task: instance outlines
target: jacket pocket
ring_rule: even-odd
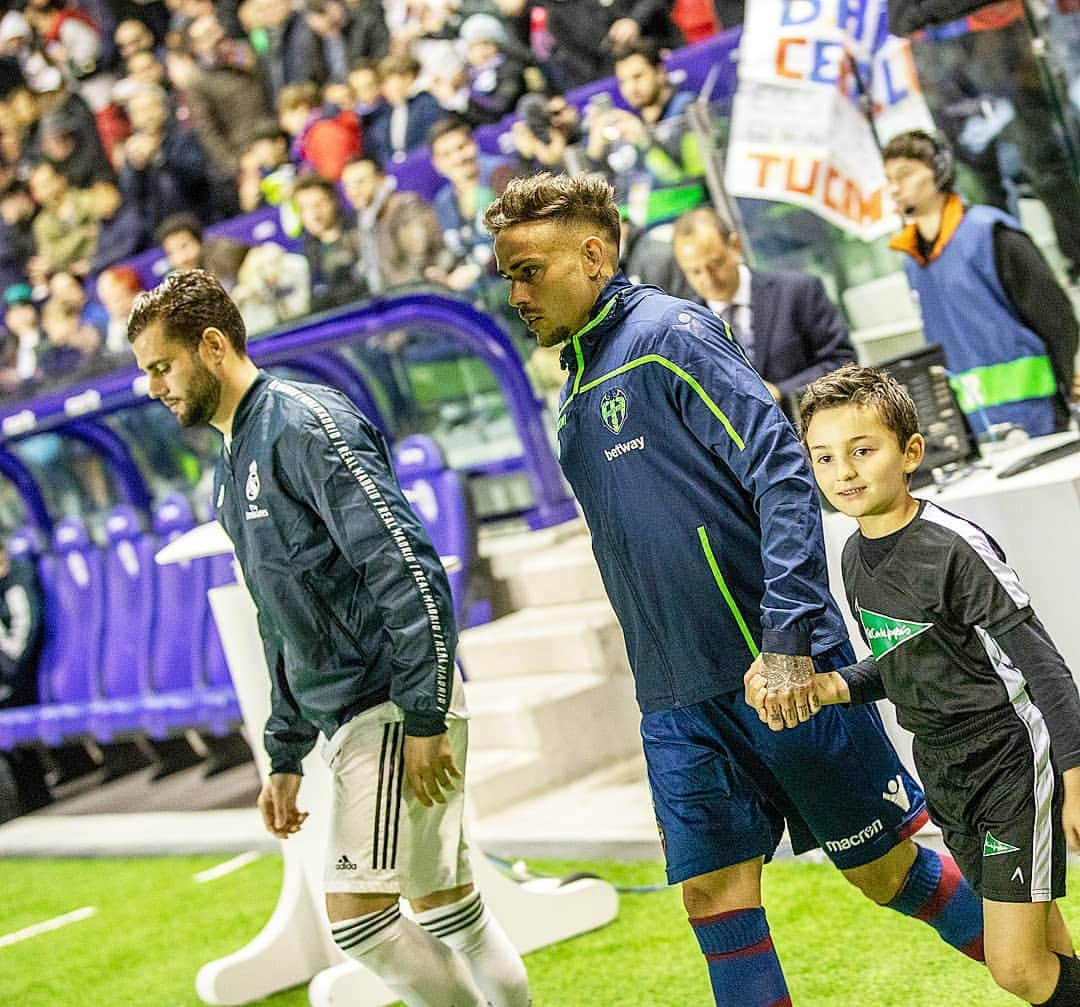
[[[760,651],[753,638],[735,599],[726,583],[708,537],[707,528],[703,525],[697,528],[699,543],[714,580],[726,603],[734,619],[753,658],[757,658]]]
[[[369,663],[369,656],[366,649],[352,630],[334,609],[332,605],[325,602],[322,593],[318,591],[310,574],[304,574],[301,580],[311,596],[317,607],[333,624],[341,635],[348,641],[365,664]]]

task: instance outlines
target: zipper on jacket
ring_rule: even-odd
[[[310,575],[306,573],[301,576],[301,581],[317,603],[320,610],[327,615],[346,639],[351,643],[362,660],[367,663],[369,659],[367,652],[354,634],[344,623],[332,607],[324,603],[321,596],[312,584]]]
[[[566,411],[579,389],[584,369],[584,357],[580,342],[581,337],[597,326],[609,315],[619,296],[616,292],[609,299],[596,316],[587,323],[570,338],[574,350],[576,363],[576,371],[572,390],[560,410],[557,422],[557,430],[561,429],[566,423]]]
[[[754,659],[758,658],[760,652],[751,634],[744,618],[733,596],[724,579],[708,538],[706,528],[702,524],[697,529],[700,544],[715,581],[725,600],[739,628],[751,654]]]

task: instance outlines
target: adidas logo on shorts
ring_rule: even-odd
[[[346,854],[342,854],[336,862],[336,870],[340,871],[347,870],[357,870],[357,865],[349,860]]]

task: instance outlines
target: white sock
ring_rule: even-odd
[[[479,891],[475,890],[455,903],[414,914],[416,920],[424,929],[456,950],[465,960],[475,981],[492,1007],[527,1007],[530,1003],[526,971],[520,956],[503,929],[484,904]]]
[[[399,906],[395,904],[382,911],[332,923],[331,928],[334,940],[347,954],[368,968],[387,984],[409,1007],[485,1007],[485,999],[471,977],[466,963],[452,948],[438,940],[410,920],[401,917]]]

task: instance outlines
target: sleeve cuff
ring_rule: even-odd
[[[445,733],[447,729],[444,716],[438,714],[410,712],[406,711],[404,715],[404,726],[406,735],[416,737],[430,737]]]
[[[811,635],[809,631],[797,628],[778,630],[763,628],[761,650],[765,652],[797,656],[811,656]]]
[[[301,763],[297,762],[283,761],[276,761],[271,763],[270,775],[282,774],[303,775]]]

